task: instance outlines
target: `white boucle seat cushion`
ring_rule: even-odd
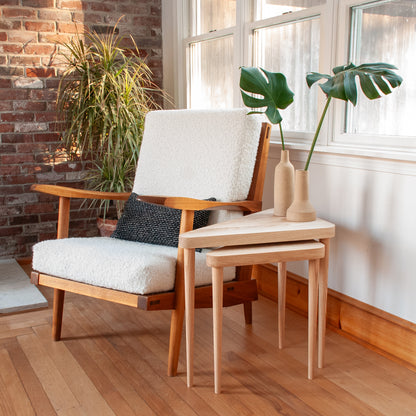
[[[175,281],[177,248],[128,241],[105,237],[95,237],[91,238],[71,238],[43,241],[33,246],[33,269],[39,272],[58,277],[98,286],[142,295],[170,291],[174,289]],[[206,253],[195,253],[195,274],[196,286],[211,284],[211,269],[206,264]],[[224,281],[232,281],[235,276],[235,268],[225,268],[224,273]]]

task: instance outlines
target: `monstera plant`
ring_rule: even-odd
[[[391,64],[383,63],[369,63],[356,66],[352,63],[348,65],[340,66],[333,68],[333,75],[322,74],[314,72],[307,74],[306,80],[309,87],[322,80],[326,80],[319,86],[326,96],[326,102],[314,136],[305,166],[304,170],[308,170],[310,162],[323,122],[328,110],[332,98],[340,99],[347,102],[349,101],[355,106],[357,103],[358,90],[356,81],[358,76],[360,83],[361,89],[365,96],[371,100],[382,97],[381,93],[386,95],[391,93],[393,89],[401,85],[403,78],[393,71],[398,69]]]
[[[333,68],[333,75],[322,74],[314,72],[307,74],[306,80],[309,87],[322,80],[326,81],[319,84],[327,99],[313,139],[304,170],[308,170],[311,158],[324,120],[331,102],[332,98],[351,102],[355,107],[357,103],[358,90],[357,77],[360,81],[360,87],[365,96],[370,99],[376,99],[388,94],[402,83],[402,78],[393,71],[398,68],[386,63],[368,63],[357,66],[350,64]],[[285,76],[280,73],[275,73],[253,67],[241,68],[240,86],[242,97],[245,105],[252,108],[266,107],[266,111],[252,111],[256,113],[265,113],[272,124],[279,124],[283,149],[284,143],[281,127],[282,117],[277,109],[284,109],[293,102],[293,94],[288,87]],[[258,94],[262,97],[251,96],[246,93]]]
[[[285,76],[280,73],[273,73],[261,68],[251,67],[241,67],[240,87],[242,98],[245,105],[250,108],[259,108],[266,107],[266,111],[252,111],[248,114],[257,113],[264,113],[272,124],[279,124],[282,147],[285,150],[284,138],[281,123],[283,119],[278,109],[286,109],[293,101],[294,94],[288,86]],[[261,95],[262,98],[249,95],[245,92]]]

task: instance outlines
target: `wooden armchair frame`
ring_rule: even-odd
[[[178,363],[184,316],[184,250],[178,246],[175,285],[174,291],[147,295],[134,294],[73,281],[32,271],[30,280],[35,284],[54,288],[52,336],[55,341],[60,340],[61,334],[65,291],[110,301],[146,310],[172,310],[169,347],[168,368],[168,376],[176,376]],[[230,202],[210,201],[179,197],[139,196],[142,200],[182,210],[180,233],[190,231],[193,227],[194,211],[205,209],[236,209],[248,213],[260,211],[262,206],[262,198],[269,147],[271,126],[267,123],[263,123],[261,131],[253,177],[248,197],[245,201]],[[53,185],[33,184],[31,190],[54,195],[59,197],[59,208],[57,232],[57,238],[67,238],[69,231],[70,203],[71,198],[96,199],[127,200],[131,194],[126,193],[96,192]],[[251,279],[251,267],[244,266],[237,269],[237,279],[224,284],[224,306],[231,306],[243,303],[245,320],[248,325],[252,322],[251,302],[257,299],[257,288],[256,281]],[[212,290],[211,286],[196,287],[195,296],[195,308],[207,308],[212,307]]]

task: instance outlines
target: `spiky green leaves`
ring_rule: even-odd
[[[321,80],[326,80],[320,87],[327,97],[331,97],[351,102],[355,106],[357,102],[357,86],[356,79],[359,78],[361,89],[368,99],[376,99],[382,97],[381,93],[386,95],[391,93],[393,89],[399,86],[402,82],[402,78],[393,71],[398,69],[394,66],[386,63],[370,63],[357,66],[351,63],[348,65],[340,66],[333,68],[334,76],[313,72],[307,75],[306,80],[309,87]]]
[[[265,113],[272,124],[277,124],[281,122],[282,118],[278,109],[285,109],[292,103],[294,94],[289,88],[285,76],[280,73],[275,73],[269,72],[261,68],[251,67],[241,67],[240,86],[243,101],[246,106],[252,108],[261,108],[266,107],[266,111],[251,111],[250,113]],[[254,97],[246,93],[258,94],[264,98]]]

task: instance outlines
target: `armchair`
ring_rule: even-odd
[[[144,135],[133,190],[141,201],[181,210],[180,233],[192,230],[195,210],[212,210],[210,222],[218,222],[236,216],[261,210],[261,204],[270,137],[270,125],[261,122],[257,116],[247,116],[244,109],[228,110],[172,110],[151,112],[146,117]],[[31,190],[56,195],[59,199],[57,239],[37,243],[33,249],[32,283],[54,288],[52,336],[57,342],[61,337],[64,297],[66,291],[127,305],[145,310],[172,310],[168,364],[168,376],[176,375],[177,370],[184,314],[184,253],[182,248],[104,237],[68,238],[70,203],[72,198],[128,200],[131,194],[126,193],[118,194],[75,189],[52,185],[34,184]],[[251,266],[229,270],[225,275],[224,294],[224,307],[243,303],[246,323],[251,323],[251,302],[257,299],[256,281],[251,279]],[[206,264],[205,252],[196,253],[196,281],[195,308],[212,307],[211,274]]]

